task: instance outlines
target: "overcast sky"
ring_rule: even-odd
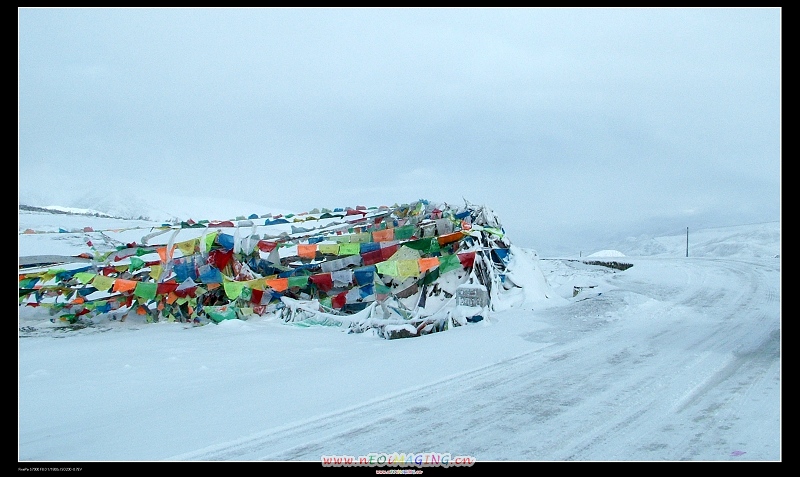
[[[89,193],[123,194],[136,188],[199,197],[235,197],[273,209],[301,212],[317,207],[375,206],[417,201],[484,203],[498,213],[511,240],[520,246],[547,249],[579,247],[593,239],[779,220],[781,203],[781,8],[608,9],[604,8],[407,8],[161,9],[19,8],[19,202],[41,201],[41,190],[50,191],[52,204],[68,205]]]

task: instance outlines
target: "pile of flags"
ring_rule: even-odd
[[[237,221],[163,224],[164,234],[170,236],[166,243],[128,243],[103,252],[90,242],[92,261],[19,270],[19,305],[49,308],[56,319],[70,323],[108,313],[141,315],[148,321],[177,321],[201,324],[285,310],[287,303],[305,303],[304,309],[332,316],[355,315],[372,306],[392,302],[409,309],[427,299],[421,295],[436,292],[452,296],[454,291],[435,286],[446,279],[451,285],[470,280],[487,281],[487,272],[508,262],[510,245],[496,216],[487,207],[468,204],[458,207],[421,200],[403,205],[314,210],[308,213],[268,216],[262,225],[256,215]],[[177,240],[185,229],[195,230],[192,238]],[[476,261],[483,272],[475,274]]]

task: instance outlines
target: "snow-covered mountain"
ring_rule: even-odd
[[[156,222],[173,222],[191,219],[226,220],[233,219],[239,216],[247,216],[254,213],[260,215],[270,213],[274,214],[291,212],[272,208],[267,204],[260,204],[253,202],[222,197],[213,199],[148,193],[147,195],[117,193],[112,195],[89,192],[79,198],[70,200],[66,203],[54,204],[41,202],[31,203],[31,201],[42,200],[31,197],[20,199],[20,208],[24,206],[60,212],[98,216],[107,216],[125,219],[148,220]]]
[[[622,242],[611,244],[610,249],[619,251],[628,256],[682,257],[687,255],[688,246],[688,257],[747,257],[770,258],[779,257],[781,245],[781,221],[749,224],[694,230],[682,233],[663,236],[641,235],[637,237],[631,237]]]

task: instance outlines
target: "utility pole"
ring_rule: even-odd
[[[686,257],[688,257],[689,238],[689,229],[687,226],[686,231]]]

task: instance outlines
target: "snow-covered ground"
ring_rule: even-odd
[[[51,324],[47,313],[31,307],[19,307],[18,372],[18,458],[21,463],[61,462],[306,461],[325,465],[324,459],[426,455],[441,467],[467,461],[781,461],[781,289],[780,222],[694,231],[690,233],[689,258],[685,257],[686,235],[642,238],[610,246],[587,257],[540,257],[532,250],[519,249],[521,281],[548,295],[544,300],[537,293],[494,312],[483,321],[415,338],[386,340],[372,333],[349,333],[338,327],[292,325],[267,316],[196,327],[178,323],[109,322],[78,329]],[[84,233],[57,233],[58,229],[133,230],[141,237],[153,223],[19,212],[19,256],[74,253],[86,248]],[[633,265],[625,270],[599,265],[598,260]],[[54,233],[23,234],[24,229],[46,230]]]

